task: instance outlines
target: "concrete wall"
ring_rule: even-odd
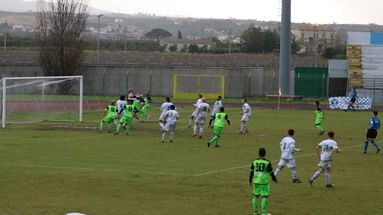
[[[87,95],[116,95],[125,94],[128,90],[141,91],[151,90],[153,96],[173,96],[173,75],[224,75],[226,80],[225,85],[225,96],[229,98],[236,98],[244,96],[264,96],[268,94],[277,94],[278,90],[278,68],[274,67],[245,67],[239,68],[217,67],[198,67],[160,66],[138,66],[124,65],[90,66],[84,66],[82,74],[84,77],[84,93]],[[43,74],[41,68],[36,65],[0,65],[0,77],[35,76],[40,76]],[[293,90],[295,86],[291,86]]]

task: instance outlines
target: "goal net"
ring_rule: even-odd
[[[219,75],[174,75],[173,80],[173,94],[174,98],[196,98],[196,94],[202,94],[206,98],[217,98],[217,96],[222,96],[224,99],[225,87],[225,76]]]
[[[3,78],[0,85],[1,97],[1,107],[2,127],[5,128],[6,124],[17,123],[27,123],[43,121],[82,121],[83,85],[83,76],[47,76],[45,77],[9,77]]]

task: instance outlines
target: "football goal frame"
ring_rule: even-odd
[[[5,128],[7,124],[18,124],[34,122],[49,121],[83,121],[83,76],[38,76],[34,77],[5,77],[1,79],[0,93],[1,97],[1,124],[2,128]],[[19,113],[27,115],[30,110],[31,115],[35,114],[37,119],[14,122],[7,121],[9,112],[7,108],[11,105],[16,109],[21,106]],[[56,111],[56,113],[65,113],[63,112],[74,113],[73,117],[70,115],[72,119],[67,119],[63,116],[64,119],[49,119],[43,118],[47,113],[45,112],[48,108],[51,112]],[[78,114],[78,120],[76,119]]]
[[[210,99],[214,99],[218,96],[225,97],[225,75],[180,75],[178,74],[173,76],[173,98],[196,98],[197,94],[202,94],[206,98]]]

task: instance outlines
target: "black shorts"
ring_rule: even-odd
[[[375,139],[377,136],[377,130],[375,129],[368,129],[367,133],[366,138],[371,139]]]
[[[350,103],[355,103],[356,99],[357,98],[351,98]]]

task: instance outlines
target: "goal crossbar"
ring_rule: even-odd
[[[41,94],[42,101],[28,101],[29,102],[26,106],[30,105],[29,103],[32,103],[36,105],[35,109],[39,108],[49,101],[45,101],[45,89],[54,86],[52,85],[63,83],[68,81],[75,80],[76,88],[70,93],[74,93],[72,96],[78,97],[78,105],[72,104],[70,108],[75,108],[78,113],[78,121],[81,122],[83,121],[83,76],[35,76],[33,77],[5,77],[1,79],[1,99],[2,103],[1,107],[2,123],[2,128],[6,128],[7,118],[7,107],[8,91],[16,91],[16,94],[22,96],[31,96],[33,93],[33,100],[36,95],[36,91],[40,90],[39,94]],[[23,91],[17,92],[17,88],[27,87],[25,86],[30,86],[30,88],[33,88],[33,92],[26,93]],[[21,81],[29,81],[24,83],[22,82],[7,86],[8,81],[12,81],[16,82]],[[50,97],[55,97],[54,93],[57,93],[61,89],[55,89],[55,92],[51,92]],[[60,102],[65,105],[65,101],[61,101],[59,97],[56,102],[58,103]],[[42,120],[30,120],[33,121],[47,121],[44,119]],[[26,103],[27,101],[17,101],[20,103]],[[64,121],[54,119],[56,120],[51,121]],[[65,94],[58,96],[66,96]],[[55,88],[61,88],[59,86]],[[51,100],[50,103],[54,103]]]

